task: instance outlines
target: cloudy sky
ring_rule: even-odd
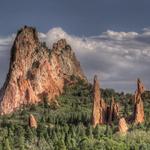
[[[150,62],[150,21],[149,17],[150,11],[150,0],[81,0],[46,0],[40,1],[30,0],[13,0],[13,2],[6,0],[1,0],[0,5],[0,82],[0,87],[3,84],[8,70],[9,58],[10,49],[16,32],[21,26],[26,25],[36,26],[39,32],[40,39],[45,40],[48,46],[51,47],[52,43],[61,38],[66,38],[76,53],[77,56],[80,61],[83,69],[91,82],[94,74],[98,75],[101,82],[101,86],[104,88],[113,88],[120,91],[134,91],[135,87],[136,78],[140,77],[143,81],[148,89],[150,89],[150,68],[149,70]]]

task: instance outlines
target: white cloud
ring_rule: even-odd
[[[94,74],[98,75],[101,81],[101,85],[106,88],[114,88],[120,90],[129,91],[135,89],[136,78],[139,77],[146,83],[147,87],[150,87],[150,82],[149,77],[150,71],[149,67],[150,63],[150,29],[144,29],[142,33],[132,32],[117,32],[110,30],[108,30],[102,34],[97,36],[85,37],[78,37],[73,35],[67,34],[62,28],[59,27],[49,30],[46,34],[42,33],[38,33],[41,40],[46,42],[49,48],[51,48],[53,43],[57,41],[57,40],[61,38],[65,38],[70,45],[71,45],[74,50],[84,69],[89,79],[92,80]],[[1,46],[9,44],[9,40],[3,39],[0,38],[0,57],[2,55],[1,51],[4,51]],[[4,68],[0,67],[0,69],[2,72]]]
[[[53,28],[46,34],[47,38],[46,39],[47,44],[51,49],[52,43],[56,41],[61,38],[66,38],[74,50],[82,65],[89,79],[91,80],[94,74],[98,74],[101,80],[104,87],[114,87],[118,89],[129,91],[135,88],[133,83],[135,82],[138,77],[142,78],[146,82],[148,87],[150,87],[149,75],[150,73],[149,69],[150,61],[150,43],[147,42],[148,39],[150,39],[149,31],[144,30],[142,34],[134,32],[116,32],[111,30],[105,31],[102,35],[89,37],[79,37],[72,35],[67,34],[63,29],[59,28]]]
[[[10,51],[13,41],[15,37],[15,34],[10,35],[12,36],[5,37],[1,37],[0,35],[0,88],[4,82],[5,79],[7,74],[9,65]]]
[[[111,30],[107,30],[106,33],[105,31],[101,37],[110,38],[110,39],[119,40],[128,39],[132,39],[138,36],[138,33],[134,32],[116,32]]]

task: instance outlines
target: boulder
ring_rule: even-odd
[[[92,118],[92,123],[94,127],[99,124],[100,118],[100,102],[101,96],[99,82],[96,75],[94,77],[93,92],[93,103]]]
[[[119,121],[118,127],[119,133],[123,134],[122,133],[124,134],[127,133],[128,129],[128,127],[126,121],[124,117],[120,118]]]
[[[37,128],[37,122],[34,116],[35,115],[30,114],[29,119],[29,126],[32,128]]]

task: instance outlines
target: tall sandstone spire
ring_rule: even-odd
[[[99,82],[96,75],[94,77],[93,92],[93,103],[92,118],[92,123],[94,127],[98,124],[99,124],[100,116],[100,102],[101,96]]]
[[[92,118],[92,123],[94,127],[99,124],[104,124],[106,121],[106,105],[104,101],[101,97],[101,95],[99,83],[97,76],[95,74],[94,78],[93,91],[93,103]]]
[[[101,96],[100,88],[99,83],[99,82],[96,75],[94,76],[93,93],[93,101],[92,118],[92,124],[95,128],[96,125],[108,124],[106,123],[110,124],[115,120],[119,120],[120,114],[119,115],[120,108],[119,103],[115,102],[114,98],[112,96],[112,100],[110,105],[109,105],[105,102]]]
[[[134,115],[134,121],[136,124],[141,123],[145,122],[144,121],[144,107],[143,102],[141,96],[144,92],[145,90],[143,83],[139,80],[141,79],[137,79],[137,90],[135,91],[134,100],[134,106],[135,104],[134,108],[134,112],[133,117]]]
[[[49,50],[44,44],[39,41],[37,32],[35,28],[25,26],[20,30],[18,32],[11,51],[11,55],[9,71],[5,82],[0,92],[0,114],[7,114],[12,112],[24,105],[33,104],[37,103],[42,101],[44,96],[48,97],[51,102],[55,97],[60,95],[63,91],[64,83],[69,82],[72,75],[81,79],[86,80],[86,78],[74,53],[71,47],[67,43],[65,39],[60,40],[54,44],[52,50]]]

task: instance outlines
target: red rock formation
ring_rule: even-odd
[[[32,128],[37,128],[37,122],[35,118],[32,114],[30,114],[29,119],[29,126]]]
[[[134,116],[135,118],[134,117],[134,122],[137,124],[145,122],[144,121],[144,110],[143,101],[139,101],[141,102],[135,104]]]
[[[53,49],[49,50],[44,44],[40,43],[35,29],[31,27],[25,27],[19,31],[14,42],[11,52],[11,56],[9,72],[5,83],[0,93],[0,114],[7,114],[12,112],[19,108],[23,105],[30,104],[34,104],[42,101],[45,93],[48,97],[50,101],[63,92],[64,82],[69,82],[72,75],[81,79],[86,80],[86,79],[80,66],[80,64],[77,60],[74,53],[71,48],[64,39],[60,40],[53,45]]]
[[[113,122],[111,121],[118,120],[119,118],[119,114],[120,108],[119,104],[115,102],[113,96],[112,99],[110,106],[108,106],[108,104],[101,98],[101,94],[100,89],[99,82],[97,78],[97,76],[94,76],[93,93],[93,101],[92,118],[92,123],[94,127],[99,124],[99,125],[108,123],[110,124]]]
[[[93,94],[93,103],[92,118],[92,123],[94,127],[98,124],[99,124],[100,120],[100,101],[101,97],[100,90],[99,82],[96,75],[94,77]]]
[[[119,122],[118,129],[120,133],[124,133],[124,134],[128,131],[128,127],[126,121],[124,117],[123,117],[119,119]]]
[[[141,83],[140,79],[137,79],[137,90],[135,91],[134,100],[135,105],[134,112],[134,121],[136,124],[141,123],[145,122],[144,121],[144,109],[143,102],[141,96],[144,91],[144,86],[142,82]]]

